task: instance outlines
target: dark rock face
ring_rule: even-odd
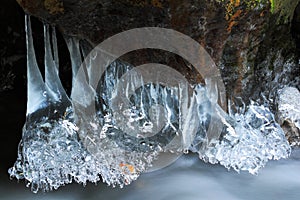
[[[300,55],[300,2],[295,9],[294,16],[293,15],[292,25],[291,29],[292,35],[294,38],[296,42],[298,52]]]
[[[201,1],[186,1],[180,0],[170,1],[124,0],[111,1],[103,0],[93,1],[87,0],[79,1],[69,0],[59,1],[61,6],[57,12],[51,11],[45,4],[50,1],[38,0],[33,2],[28,0],[20,0],[18,1],[25,11],[46,21],[59,27],[66,35],[74,35],[87,40],[94,45],[113,35],[129,29],[141,27],[159,27],[170,28],[181,32],[191,37],[207,48],[213,58],[217,60],[220,58],[223,47],[230,34],[227,30],[228,28],[228,22],[225,18],[225,8],[219,3],[215,1],[199,0]],[[53,10],[58,9],[54,6]]]

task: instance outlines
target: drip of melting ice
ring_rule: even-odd
[[[211,97],[218,99],[218,92],[213,85],[194,85],[189,100],[182,89],[183,85],[167,86],[158,81],[150,82],[136,76],[128,76],[126,84],[122,88],[115,89],[124,79],[126,73],[134,68],[118,61],[113,62],[105,72],[96,89],[91,87],[89,81],[93,78],[88,64],[93,60],[87,60],[85,77],[79,77],[75,78],[82,62],[82,54],[86,57],[86,52],[81,52],[79,41],[73,38],[66,38],[66,42],[69,49],[72,65],[73,83],[71,98],[68,97],[59,79],[58,71],[58,52],[54,27],[50,38],[49,26],[44,24],[45,52],[45,81],[43,80],[36,61],[31,30],[30,18],[26,16],[28,98],[26,122],[23,129],[23,136],[19,146],[18,158],[15,164],[9,171],[10,175],[19,179],[26,179],[34,192],[40,189],[47,190],[54,189],[74,181],[85,184],[90,181],[95,183],[101,179],[109,185],[126,185],[137,179],[140,174],[151,168],[160,154],[165,152],[176,154],[189,151],[198,153],[200,158],[211,163],[219,163],[227,168],[232,168],[238,171],[243,169],[255,174],[270,159],[288,158],[291,150],[282,130],[275,121],[272,113],[268,108],[254,103],[236,113],[231,112],[225,113]],[[115,114],[119,102],[115,102],[116,97],[126,93],[126,108],[119,109],[120,113]],[[92,99],[95,103],[95,113],[87,112]]]

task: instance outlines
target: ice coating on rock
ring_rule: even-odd
[[[282,130],[275,120],[273,115],[268,108],[254,103],[234,113],[229,107],[229,115],[218,105],[219,94],[217,82],[220,77],[212,77],[205,80],[206,85],[199,84],[192,86],[185,82],[176,82],[182,75],[172,72],[172,76],[165,80],[165,74],[170,74],[169,67],[159,64],[150,64],[134,67],[129,64],[116,60],[107,67],[97,86],[93,84],[97,79],[91,66],[98,62],[97,55],[88,56],[82,65],[81,51],[79,41],[74,38],[65,38],[69,50],[72,64],[73,81],[71,99],[67,96],[58,76],[59,65],[57,44],[55,30],[52,28],[52,40],[48,25],[44,25],[45,47],[45,84],[42,78],[36,61],[31,32],[30,18],[26,15],[27,60],[28,78],[28,97],[27,118],[23,130],[23,136],[19,146],[18,158],[14,166],[9,171],[10,175],[19,179],[26,179],[34,192],[40,190],[51,190],[74,181],[85,184],[89,181],[95,183],[101,179],[109,185],[122,187],[137,179],[140,174],[150,169],[162,153],[168,153],[168,159],[173,159],[189,150],[198,153],[200,158],[211,163],[219,163],[228,168],[232,168],[238,171],[246,170],[254,174],[271,159],[287,158],[291,150]],[[158,161],[157,168],[161,167],[165,164]],[[82,52],[85,57],[88,52]]]

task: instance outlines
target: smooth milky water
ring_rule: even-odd
[[[21,198],[25,200],[34,199],[60,199],[71,200],[89,199],[93,200],[106,199],[138,200],[143,199],[148,200],[152,199],[163,200],[171,199],[176,200],[186,199],[187,200],[205,199],[244,200],[251,200],[255,199],[262,200],[270,200],[279,199],[298,200],[300,195],[300,149],[295,149],[290,158],[277,161],[270,161],[265,168],[260,171],[258,177],[247,173],[243,173],[239,174],[232,170],[228,172],[223,166],[207,164],[198,159],[196,155],[184,155],[173,164],[159,171],[141,175],[138,180],[127,186],[122,189],[118,188],[112,188],[100,183],[97,187],[90,183],[85,187],[75,184],[69,185],[51,193],[45,193],[31,194],[21,183],[13,187],[7,188],[5,186],[0,188],[1,195],[3,199],[17,199]]]

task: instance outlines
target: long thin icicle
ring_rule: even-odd
[[[58,49],[57,43],[56,30],[54,26],[52,28],[52,39],[53,53],[55,65],[58,69],[59,66],[59,62]]]
[[[44,25],[44,36],[45,54],[44,59],[45,57],[45,81],[48,91],[50,97],[51,95],[51,99],[53,102],[68,103],[69,103],[69,99],[63,87],[59,78],[58,71],[58,61],[57,48],[57,44],[53,43],[54,55],[54,60],[52,53],[50,43],[49,25],[45,24]],[[53,42],[56,42],[56,38],[52,38]]]
[[[26,39],[27,55],[27,94],[27,115],[28,115],[34,112],[44,105],[44,104],[47,100],[46,95],[46,90],[44,82],[37,63],[34,48],[32,36],[32,32],[31,25],[30,16],[26,15],[25,18]]]
[[[67,44],[68,49],[70,54],[72,69],[72,83],[74,84],[76,76],[80,67],[82,63],[82,61],[79,44],[79,40],[75,38],[71,37],[65,37],[65,40]]]

